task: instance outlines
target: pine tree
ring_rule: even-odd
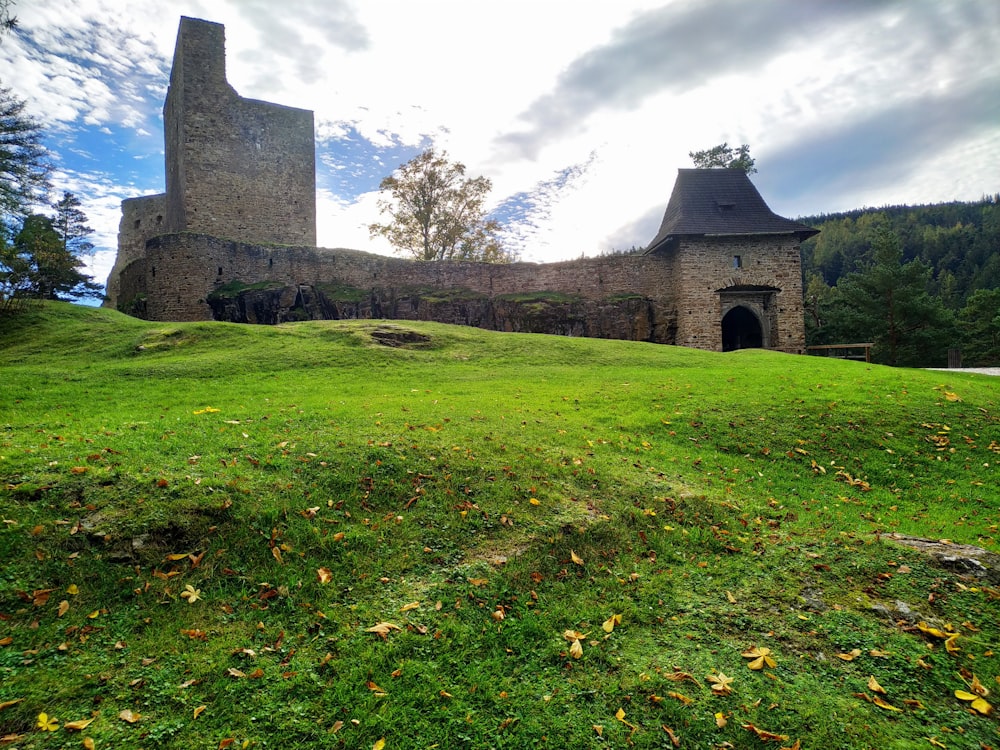
[[[41,125],[25,113],[25,102],[13,94],[10,89],[0,86],[0,218],[7,229],[12,219],[23,217],[30,211],[31,204],[41,203],[48,188],[49,165],[46,151],[42,144],[42,134]]]
[[[88,219],[85,213],[81,209],[82,203],[73,193],[65,191],[62,198],[52,206],[56,212],[52,222],[53,228],[61,239],[63,251],[79,258],[91,255],[95,247],[87,238],[95,231],[87,225]]]
[[[870,260],[858,271],[850,274],[838,284],[840,316],[844,330],[851,331],[856,338],[874,342],[874,358],[884,364],[907,366],[928,366],[942,363],[946,358],[947,346],[954,333],[954,320],[941,301],[928,293],[931,270],[917,259],[903,264],[903,252],[899,237],[885,226],[878,226],[873,233]]]

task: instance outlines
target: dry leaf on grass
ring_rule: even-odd
[[[752,660],[746,665],[752,670],[756,671],[761,670],[766,666],[772,668],[776,666],[776,662],[771,655],[771,649],[764,647],[755,647],[742,653],[741,656]]]

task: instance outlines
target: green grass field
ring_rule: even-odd
[[[1000,689],[1000,590],[996,581],[959,573],[886,537],[897,533],[1000,551],[1000,383],[986,376],[896,369],[753,350],[724,354],[636,343],[500,333],[423,323],[372,321],[309,322],[266,328],[213,323],[153,324],[106,311],[53,303],[0,323],[0,742],[15,748],[740,748],[1000,748],[994,700]],[[400,347],[377,343],[407,331],[421,334]]]

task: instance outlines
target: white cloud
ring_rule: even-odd
[[[85,147],[59,154],[64,170],[77,169],[79,193],[109,249],[117,229],[116,201],[150,188],[132,175],[110,174],[84,180],[83,151],[101,161],[99,134],[110,151],[125,147],[142,167],[163,157],[148,146],[162,137],[161,109],[180,14],[226,24],[228,78],[241,95],[315,110],[320,148],[350,136],[362,163],[330,163],[328,154],[319,163],[318,232],[321,244],[389,251],[368,237],[367,224],[379,220],[370,179],[395,167],[397,155],[431,142],[493,181],[495,204],[521,204],[520,223],[509,227],[527,259],[557,260],[648,241],[655,231],[678,167],[689,166],[688,152],[723,142],[750,144],[761,171],[754,179],[774,209],[792,215],[893,203],[974,198],[1000,190],[1000,57],[1000,4],[987,1],[803,3],[799,0],[629,0],[581,5],[578,0],[437,0],[428,3],[405,0],[287,0],[279,5],[265,0],[36,0],[17,9],[30,43],[12,36],[0,48],[5,81],[31,97],[31,110],[56,132],[90,137]],[[337,197],[328,185],[348,178],[368,181]],[[136,138],[121,143],[121,128],[129,128]]]

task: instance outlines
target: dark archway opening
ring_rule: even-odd
[[[722,324],[722,339],[723,351],[731,351],[750,348],[761,348],[763,344],[762,328],[759,320],[755,314],[747,308],[742,306],[736,306],[723,317]]]

